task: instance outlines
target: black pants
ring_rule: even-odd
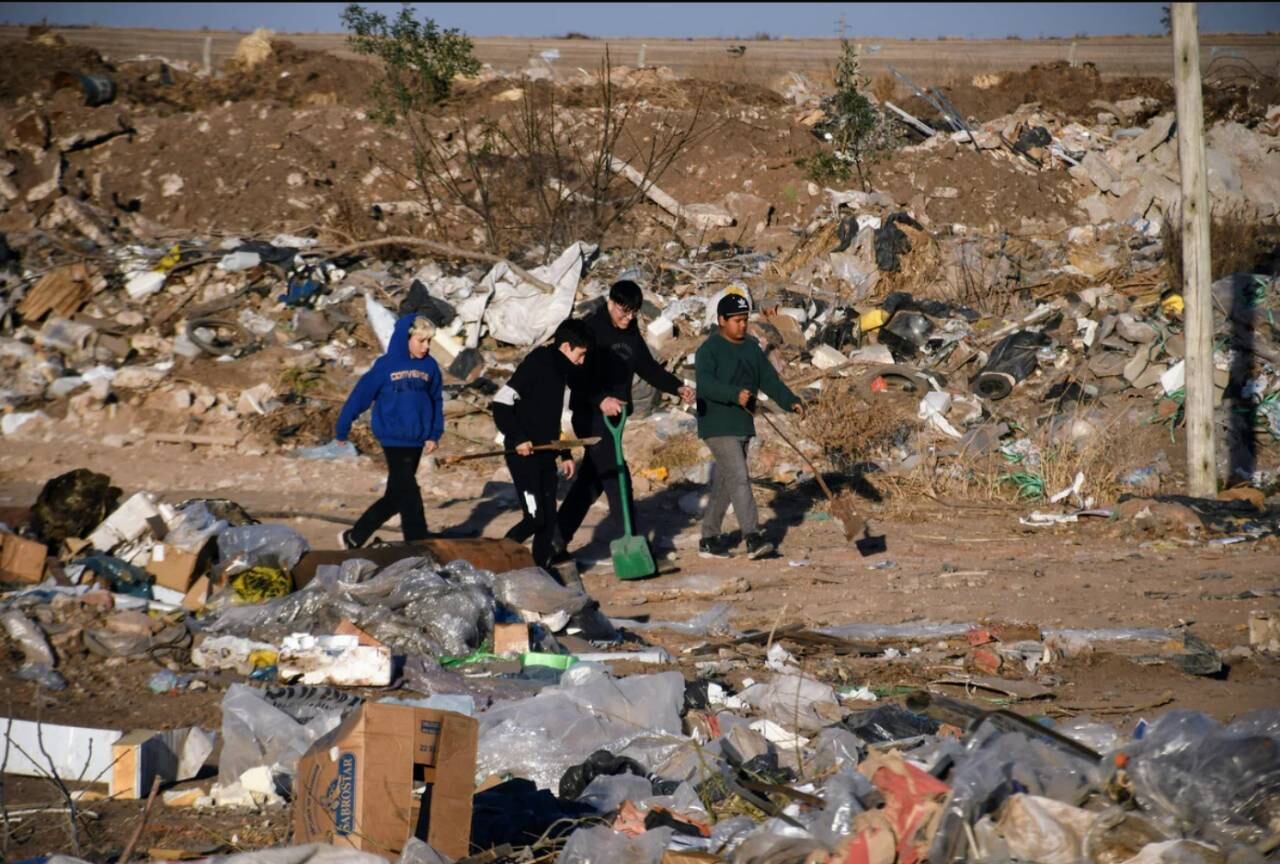
[[[351,538],[360,547],[392,516],[399,513],[404,540],[410,542],[425,539],[428,534],[420,488],[416,480],[416,474],[423,451],[422,447],[384,447],[384,454],[387,464],[388,476],[385,494],[370,506],[358,520],[351,533]]]
[[[556,497],[558,478],[555,454],[547,452],[535,452],[532,456],[507,455],[506,462],[519,496],[523,519],[507,531],[506,537],[521,543],[533,535],[532,555],[537,565],[548,569],[552,558],[565,548],[560,536],[556,512]]]
[[[613,439],[599,412],[594,412],[586,418],[573,415],[573,430],[579,438],[598,436],[602,438],[597,444],[587,447],[575,479],[561,506],[558,520],[561,535],[567,545],[583,522],[589,509],[603,491],[607,496],[611,517],[622,527],[622,500],[619,485],[619,472]],[[629,470],[624,464],[627,475],[627,496],[626,505],[630,514],[634,533],[640,534],[635,517],[633,490]]]

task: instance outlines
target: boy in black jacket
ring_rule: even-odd
[[[504,437],[506,449],[516,451],[515,455],[507,455],[505,459],[520,498],[523,519],[509,530],[506,536],[522,542],[532,534],[534,538],[532,553],[537,565],[549,570],[553,559],[563,552],[565,545],[560,537],[556,515],[557,457],[561,460],[560,469],[566,478],[573,477],[575,464],[568,451],[534,450],[534,446],[554,443],[561,438],[561,416],[567,379],[571,369],[582,364],[594,341],[584,321],[569,318],[558,326],[550,344],[535,349],[519,365],[507,383],[494,396],[492,407],[495,423]]]
[[[631,414],[631,389],[633,377],[637,374],[661,392],[680,396],[686,404],[692,404],[695,396],[693,388],[687,386],[654,359],[635,321],[643,299],[640,287],[629,279],[612,284],[606,303],[583,320],[594,338],[593,350],[586,364],[573,372],[570,378],[570,406],[574,433],[580,438],[600,436],[600,442],[587,448],[578,475],[561,506],[559,516],[560,532],[567,545],[602,491],[607,495],[611,515],[621,525],[623,505],[628,508],[636,525],[630,482],[627,502],[621,500],[616,453],[603,417],[617,418],[624,408]]]

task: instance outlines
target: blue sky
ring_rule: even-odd
[[[850,36],[935,38],[944,35],[971,38],[986,38],[1157,33],[1160,29],[1161,3],[913,3],[885,4],[775,3],[421,3],[415,9],[446,27],[456,27],[474,36],[556,36],[572,31],[599,37],[748,37],[760,31],[778,37],[835,37],[842,15]],[[262,26],[283,32],[340,32],[341,3],[0,3],[0,22],[12,23],[91,24],[125,27],[251,29]],[[1280,32],[1280,2],[1199,4],[1201,32]],[[365,6],[394,15],[402,5],[397,3],[369,3]]]

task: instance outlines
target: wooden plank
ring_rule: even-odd
[[[1199,497],[1214,497],[1218,491],[1215,454],[1213,358],[1213,320],[1211,296],[1210,205],[1207,188],[1203,126],[1203,105],[1198,47],[1196,3],[1174,3],[1172,9],[1178,151],[1180,155],[1182,247],[1185,301],[1187,469],[1189,494]]]

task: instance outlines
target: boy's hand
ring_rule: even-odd
[[[600,402],[600,409],[605,416],[612,417],[616,417],[622,412],[624,405],[620,400],[614,397],[607,397]]]
[[[679,388],[678,393],[684,404],[693,404],[696,397],[696,393],[693,387],[686,385]]]
[[[424,449],[424,455],[430,455],[438,448],[438,442],[430,440],[425,442]]]
[[[534,446],[531,441],[524,441],[516,446],[514,449],[517,454],[526,457],[532,455],[534,451],[533,448]]]
[[[750,401],[751,401],[753,393],[747,389],[742,389],[739,393],[737,399],[738,404],[743,408],[747,408]]]
[[[803,402],[798,402],[790,409],[795,413],[802,418],[804,418],[806,413],[805,406]]]
[[[560,472],[565,479],[572,479],[575,473],[575,463],[572,457],[561,461],[559,466]]]

